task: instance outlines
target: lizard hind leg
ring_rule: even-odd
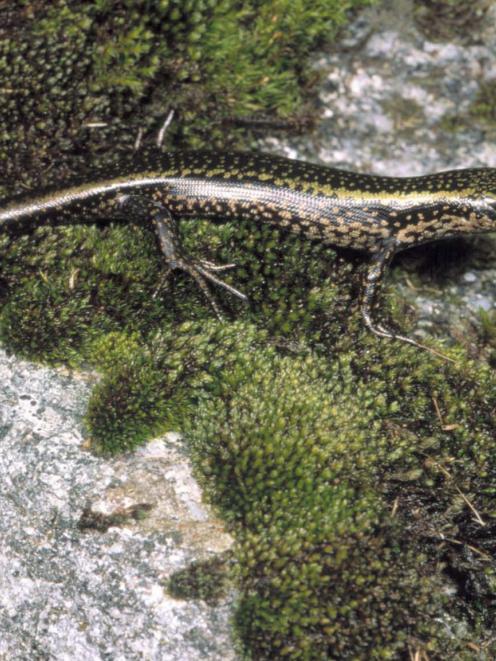
[[[376,335],[380,337],[398,340],[427,351],[450,362],[455,362],[454,360],[430,347],[424,345],[409,337],[398,334],[379,323],[375,323],[373,318],[377,312],[379,295],[384,279],[384,275],[386,270],[398,248],[397,241],[390,241],[385,244],[382,249],[373,255],[365,280],[361,305],[361,309],[362,317],[368,329]]]
[[[220,309],[210,291],[207,282],[210,282],[225,289],[231,294],[245,301],[247,300],[246,295],[217,277],[214,273],[218,273],[235,267],[236,264],[218,265],[206,260],[194,260],[186,256],[182,250],[175,222],[169,211],[163,207],[157,207],[153,210],[152,218],[161,251],[169,268],[167,275],[173,270],[179,269],[187,273],[193,278],[213,309],[217,317],[221,320],[222,316]]]
[[[376,335],[380,337],[391,338],[398,338],[397,334],[382,325],[375,322],[373,318],[377,313],[379,298],[384,278],[385,272],[393,256],[397,249],[397,245],[396,241],[390,241],[383,246],[382,249],[373,255],[364,283],[361,304],[361,314],[367,328]]]

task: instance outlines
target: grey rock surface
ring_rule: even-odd
[[[232,540],[205,505],[180,439],[174,434],[155,440],[134,453],[115,459],[98,458],[85,450],[81,424],[93,378],[40,367],[9,357],[0,351],[0,659],[8,661],[42,659],[93,661],[101,659],[193,660],[234,658],[229,623],[233,596],[215,608],[200,602],[174,600],[164,592],[163,582],[173,572],[228,549]],[[93,511],[111,513],[144,501],[152,506],[147,518],[103,531],[79,531],[78,524],[83,510],[89,504]]]

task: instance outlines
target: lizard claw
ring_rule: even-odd
[[[208,288],[207,281],[223,288],[231,294],[246,302],[247,296],[213,274],[233,268],[235,264],[218,265],[207,260],[197,261],[187,258],[182,252],[172,217],[166,208],[155,209],[154,223],[160,247],[169,271],[179,269],[189,274],[195,281],[209,302],[218,318],[222,318],[221,312]]]
[[[218,265],[208,260],[199,260],[198,263],[202,268],[208,271],[215,272],[219,272],[231,269],[236,267],[236,263],[232,263],[223,265]]]
[[[160,289],[172,270],[178,269],[183,271],[192,277],[210,304],[216,315],[220,321],[223,317],[221,311],[210,291],[207,284],[207,280],[223,288],[231,294],[245,301],[247,300],[247,296],[238,290],[212,274],[212,270],[225,270],[226,267],[219,267],[215,269],[205,267],[205,262],[200,262],[190,261],[183,258],[175,259],[173,264],[169,265],[166,275],[158,289]],[[235,265],[227,265],[228,268]]]
[[[247,296],[232,286],[215,276],[212,272],[216,272],[226,270],[234,267],[234,264],[222,265],[223,266],[212,265],[208,267],[204,266],[205,262],[197,264],[193,264],[192,266],[200,275],[209,280],[214,284],[223,288],[233,295],[245,301],[247,300]]]
[[[156,299],[164,289],[167,282],[171,274],[173,269],[169,267],[169,268],[165,269],[160,279],[159,283],[155,289],[152,295],[152,299]]]

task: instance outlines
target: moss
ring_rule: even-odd
[[[462,114],[446,115],[441,119],[440,128],[448,133],[452,133],[473,128],[474,122],[490,135],[496,128],[496,82],[491,80],[480,82],[479,89],[473,101],[466,112]]]
[[[496,315],[495,311],[489,311],[481,310],[480,314],[481,328],[482,333],[484,338],[492,347],[496,348]]]
[[[118,527],[126,525],[133,522],[139,522],[146,518],[151,509],[153,509],[153,505],[146,503],[140,503],[133,505],[119,508],[110,513],[97,512],[93,511],[89,505],[84,508],[77,525],[79,530],[84,531],[91,530],[95,530],[99,532],[107,532],[110,527]]]
[[[475,122],[487,133],[491,135],[496,128],[496,83],[493,79],[480,82],[479,88],[474,100],[470,105],[467,111],[463,114],[448,115],[443,118],[440,125],[442,129],[448,132],[460,131],[468,128],[472,128]]]
[[[488,364],[494,369],[496,366],[496,315],[494,311],[486,311],[481,309],[479,313],[480,324],[477,329],[478,332],[479,346],[481,346],[481,352],[484,352]]]
[[[95,449],[107,453],[131,449],[154,434],[164,430],[178,428],[182,420],[193,414],[201,398],[213,395],[218,387],[219,372],[233,369],[234,363],[240,370],[257,347],[262,347],[267,338],[265,333],[245,324],[239,323],[224,325],[216,321],[196,323],[188,322],[174,329],[164,330],[150,346],[144,345],[134,350],[119,353],[101,382],[94,390],[88,407],[87,422],[91,432]],[[106,349],[105,344],[97,343],[95,350]],[[104,341],[107,345],[113,342],[111,338]]]
[[[5,284],[0,332],[2,340],[21,355],[57,363],[69,358],[74,361],[101,359],[101,353],[94,349],[101,334],[123,331],[137,333],[144,342],[163,323],[178,325],[189,320],[211,318],[212,312],[207,301],[190,278],[180,273],[171,274],[163,288],[158,288],[164,274],[151,229],[130,226],[116,227],[74,227],[60,229],[41,228],[28,237],[4,238],[0,241],[0,256]],[[245,292],[251,301],[248,307],[217,288],[214,293],[228,316],[244,318],[263,325],[287,346],[295,346],[309,334],[328,347],[339,334],[358,287],[358,279],[353,277],[353,263],[360,264],[360,259],[339,259],[333,250],[269,227],[252,228],[249,223],[230,223],[215,225],[207,222],[189,221],[180,225],[187,252],[221,263],[235,262],[236,268],[224,275],[224,279]]]
[[[41,228],[31,235],[12,238],[2,237],[0,248],[2,259],[4,293],[0,332],[3,341],[21,355],[57,363],[68,360],[77,364],[91,353],[89,349],[99,336],[108,332],[121,330],[123,320],[131,320],[128,328],[131,332],[145,324],[145,314],[163,314],[163,305],[159,308],[159,301],[151,300],[150,307],[143,306],[143,295],[146,290],[154,291],[158,277],[159,261],[153,237],[149,232],[130,227],[108,228],[75,226],[56,230]]]
[[[128,440],[128,428],[134,432],[134,416],[121,406],[134,396],[134,410],[145,416],[154,392],[166,393],[158,419],[185,431],[191,443],[194,461],[208,496],[221,510],[236,538],[237,579],[242,593],[237,618],[239,635],[255,658],[338,658],[363,655],[373,658],[395,658],[415,642],[416,648],[435,654],[443,649],[456,656],[462,643],[445,639],[445,609],[480,626],[491,618],[491,586],[495,579],[484,550],[495,542],[491,532],[473,523],[471,506],[485,518],[491,517],[494,488],[494,420],[491,412],[496,404],[496,384],[492,370],[467,360],[459,350],[451,350],[457,364],[435,361],[425,353],[365,336],[360,352],[337,351],[334,360],[307,347],[307,355],[284,355],[267,344],[268,336],[245,323],[204,325],[198,322],[162,339],[160,350],[155,343],[147,367],[126,381],[121,372],[95,396],[92,411],[109,412],[114,405],[113,423],[106,428],[100,419],[89,416],[96,435],[104,428],[110,439]],[[461,582],[477,583],[477,591],[460,601],[444,589],[443,566]],[[483,555],[471,564],[460,561],[457,544],[475,546]],[[440,531],[458,543],[448,548],[438,543]],[[402,503],[393,520],[389,513],[394,502]],[[115,396],[124,383],[124,400]],[[471,599],[483,604],[477,614]]]
[[[445,132],[449,134],[454,134],[466,129],[468,122],[469,121],[467,117],[459,114],[453,114],[447,113],[442,116],[437,125],[438,129]]]
[[[391,119],[394,127],[395,133],[400,134],[401,131],[412,131],[413,128],[425,123],[425,108],[413,99],[406,98],[400,94],[397,94],[384,101],[382,105],[385,112]]]
[[[79,4],[61,0],[54,2],[23,2],[16,9],[0,8],[0,71],[4,100],[0,122],[0,158],[3,184],[24,179],[32,185],[40,182],[39,172],[55,180],[64,172],[81,167],[81,156],[132,146],[143,129],[145,141],[153,138],[171,107],[181,114],[167,132],[166,140],[170,146],[222,146],[227,143],[248,144],[247,135],[232,128],[229,134],[223,129],[222,118],[261,114],[284,117],[301,114],[315,79],[306,64],[310,50],[333,39],[349,8],[367,5],[371,0],[319,0],[310,7],[301,1],[279,0],[272,3],[247,2],[241,4],[235,0],[146,0],[114,2],[99,0]]]
[[[487,126],[492,127],[496,124],[496,112],[495,108],[496,100],[496,83],[493,81],[487,81],[481,85],[476,98],[470,109],[470,116],[480,121]]]
[[[455,656],[459,643],[445,640],[443,618],[447,599],[439,569],[446,554],[435,545],[437,524],[463,538],[460,513],[467,508],[456,487],[462,482],[467,498],[484,512],[493,506],[480,488],[480,483],[494,483],[494,425],[490,412],[496,401],[495,381],[491,372],[474,365],[441,367],[413,350],[408,360],[395,347],[378,345],[360,359],[350,355],[331,362],[313,355],[303,359],[277,356],[253,357],[250,369],[229,371],[215,397],[201,400],[193,418],[183,421],[211,498],[221,508],[237,536],[242,597],[238,619],[240,633],[256,658],[341,658],[345,657],[394,658],[409,647],[405,632],[425,651],[446,648]],[[389,518],[387,506],[397,497],[406,503],[403,528]],[[409,501],[413,501],[424,526],[413,534]],[[442,414],[442,421],[436,418],[433,396]]]
[[[205,561],[199,561],[192,563],[187,567],[174,573],[167,582],[166,589],[173,597],[180,599],[201,599],[213,607],[227,597],[231,584],[229,576],[229,559],[226,555],[215,557]]]
[[[473,36],[481,29],[486,19],[486,14],[492,3],[491,0],[475,0],[469,3],[464,0],[415,0],[415,8],[414,15],[417,23],[427,35],[431,39],[448,41],[452,39],[473,40]]]
[[[243,597],[237,617],[238,627],[243,638],[249,645],[254,658],[323,659],[362,658],[379,659],[398,658],[407,651],[409,634],[417,641],[417,647],[425,651],[434,647],[429,617],[437,613],[443,598],[433,599],[431,590],[440,590],[440,586],[419,576],[418,563],[427,559],[416,556],[413,549],[385,528],[378,527],[356,535],[345,533],[337,538],[326,524],[326,518],[323,513],[320,521],[313,515],[310,520],[312,525],[324,524],[321,535],[306,535],[299,550],[287,550],[283,536],[254,536],[241,551],[258,560],[258,566],[242,577]],[[438,638],[444,638],[438,626]]]

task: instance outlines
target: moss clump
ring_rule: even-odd
[[[3,302],[0,330],[1,339],[19,354],[56,363],[65,362],[80,363],[90,352],[89,348],[101,334],[122,330],[122,322],[126,319],[130,322],[128,329],[131,333],[145,323],[144,317],[148,313],[153,319],[154,311],[163,314],[164,306],[150,298],[151,308],[143,304],[143,293],[156,287],[160,264],[153,237],[149,232],[132,227],[106,228],[75,226],[61,229],[41,228],[29,236],[0,237],[0,251],[2,256]]]
[[[494,127],[496,123],[496,111],[495,107],[496,103],[496,84],[493,80],[488,82],[482,83],[476,98],[470,109],[470,116],[480,121],[488,127]]]
[[[474,0],[468,3],[463,0],[415,0],[415,8],[414,15],[417,22],[429,38],[437,40],[449,40],[455,38],[471,41],[483,25],[488,10],[492,4],[491,0]]]
[[[403,132],[408,132],[422,124],[425,123],[425,108],[413,99],[407,99],[400,94],[396,94],[389,98],[382,103],[382,107],[391,119],[393,123],[395,132],[399,135]]]
[[[207,301],[193,281],[182,273],[172,273],[162,288],[163,266],[151,228],[127,226],[105,227],[76,227],[55,229],[41,228],[28,237],[0,238],[0,256],[4,288],[0,295],[3,305],[0,329],[1,339],[21,355],[57,363],[70,360],[76,364],[80,360],[101,362],[101,352],[95,352],[98,338],[107,333],[137,333],[145,344],[163,324],[177,326],[193,319],[211,319],[212,312]],[[297,347],[308,335],[329,348],[339,336],[352,309],[356,311],[357,272],[353,278],[353,262],[361,264],[358,258],[343,260],[333,250],[267,226],[255,228],[248,223],[230,223],[215,225],[207,222],[189,221],[181,224],[184,245],[188,253],[220,263],[235,262],[236,268],[223,275],[224,279],[245,292],[249,298],[249,305],[241,303],[217,288],[213,292],[227,316],[240,317],[265,326],[283,345]]]
[[[495,311],[489,311],[481,310],[480,314],[481,328],[481,332],[483,336],[487,343],[490,343],[491,347],[496,348],[496,315]]]
[[[241,553],[258,564],[242,575],[243,596],[237,616],[239,631],[255,659],[283,658],[288,659],[399,658],[406,653],[410,636],[417,641],[417,648],[427,651],[436,647],[445,636],[439,626],[433,627],[428,619],[442,612],[441,587],[435,579],[422,577],[419,563],[428,561],[426,557],[419,557],[412,546],[386,526],[368,527],[361,522],[362,531],[356,535],[342,527],[339,536],[323,511],[318,518],[313,511],[303,524],[312,526],[313,532],[301,536],[298,551],[288,545],[287,538],[295,537],[295,527],[269,537],[265,534],[254,535],[241,548]]]
[[[92,510],[90,504],[86,506],[83,511],[78,522],[78,530],[85,531],[91,530],[101,532],[107,532],[110,527],[117,527],[126,525],[133,522],[139,522],[146,518],[151,509],[153,509],[153,505],[149,503],[140,503],[133,505],[119,508],[110,513],[96,512]]]
[[[146,404],[162,393],[156,421],[184,430],[191,443],[194,461],[210,499],[221,509],[236,538],[237,578],[242,593],[237,619],[239,635],[255,658],[342,658],[346,656],[392,658],[406,651],[414,639],[416,648],[434,654],[443,649],[456,656],[461,648],[460,640],[446,640],[443,620],[446,608],[462,620],[472,618],[474,630],[491,620],[490,590],[496,574],[483,558],[469,567],[452,548],[440,547],[438,533],[483,549],[495,539],[482,527],[473,526],[469,504],[486,518],[491,516],[494,484],[494,420],[491,412],[496,404],[496,384],[491,370],[466,360],[459,350],[451,352],[458,364],[439,363],[426,353],[365,337],[363,351],[339,352],[333,360],[308,348],[308,355],[284,355],[267,344],[268,336],[245,323],[221,324],[215,322],[205,328],[203,323],[185,325],[149,350],[146,368],[126,380],[118,369],[113,382],[103,382],[90,407],[89,423],[105,449],[114,451],[117,443],[130,447],[137,441],[134,414],[147,415]],[[444,588],[443,566],[464,582],[477,582],[478,592],[461,601]],[[397,498],[403,504],[393,520],[388,512]],[[474,611],[472,598],[485,607]]]
[[[246,363],[257,348],[263,347],[267,340],[267,334],[251,326],[238,323],[224,325],[217,321],[194,323],[190,322],[161,333],[151,345],[137,346],[133,343],[127,344],[127,351],[115,355],[112,346],[111,351],[115,358],[99,385],[94,389],[88,410],[87,421],[91,431],[95,449],[108,453],[131,449],[152,435],[168,429],[180,428],[182,421],[192,416],[202,398],[214,396],[218,389],[218,381],[230,372],[244,371]],[[108,346],[121,338],[112,335],[95,344],[94,350],[108,355]]]
[[[231,584],[228,564],[229,558],[224,555],[212,558],[208,560],[195,562],[184,569],[174,573],[167,582],[166,589],[173,597],[180,599],[200,599],[213,606],[218,604],[221,600],[226,598]]]
[[[485,512],[491,503],[480,490],[480,480],[492,484],[494,423],[489,414],[496,401],[494,378],[488,370],[441,368],[413,352],[408,361],[390,347],[358,360],[349,356],[330,362],[309,355],[306,359],[272,356],[253,358],[251,367],[242,374],[231,370],[215,399],[202,399],[193,419],[183,422],[193,445],[196,460],[212,499],[224,512],[238,539],[239,579],[243,590],[237,626],[255,658],[339,658],[348,657],[392,658],[408,649],[407,632],[424,651],[446,649],[456,655],[459,641],[446,642],[442,620],[447,600],[437,568],[445,553],[434,545],[435,533],[426,534],[430,525],[448,524],[464,535],[453,518],[465,508],[455,487],[463,482],[467,495]],[[407,503],[415,501],[425,517],[424,528],[415,534],[388,518],[388,505],[397,495]],[[433,403],[427,392],[436,393],[442,400],[446,433],[432,416]],[[399,519],[410,517],[409,506]],[[458,420],[455,430],[448,423]]]
[[[441,119],[440,128],[445,131],[451,133],[472,129],[475,122],[485,131],[491,135],[496,130],[496,83],[492,80],[480,82],[479,89],[473,101],[466,112],[462,114],[446,115]]]
[[[141,129],[151,141],[171,107],[180,114],[165,136],[171,146],[223,146],[228,143],[246,144],[246,135],[232,129],[229,137],[221,124],[221,119],[257,114],[285,117],[309,112],[304,103],[315,78],[306,65],[309,50],[333,38],[348,9],[369,4],[371,0],[321,0],[311,4],[291,0],[263,3],[253,0],[241,4],[235,0],[127,0],[117,3],[105,0],[81,3],[58,0],[49,3],[19,2],[15,9],[0,6],[0,72],[3,100],[0,124],[1,185],[24,182],[32,186],[40,183],[40,173],[55,181],[69,170],[82,168],[88,155],[133,146]]]

